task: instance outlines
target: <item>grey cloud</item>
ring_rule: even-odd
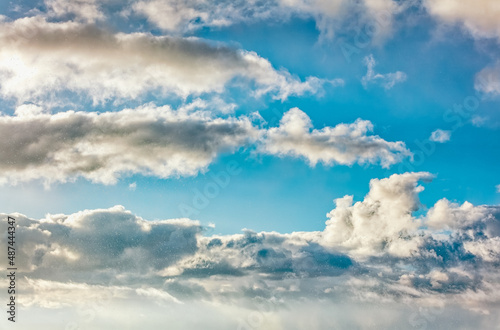
[[[33,293],[34,304],[46,304],[44,300],[34,294],[44,289],[42,281],[53,281],[63,294],[61,285],[69,281],[103,287],[130,286],[140,297],[148,297],[160,304],[176,304],[201,298],[221,305],[246,304],[255,299],[286,301],[320,299],[331,302],[340,301],[391,304],[396,303],[433,307],[454,301],[463,302],[462,307],[471,311],[489,311],[500,303],[500,297],[496,294],[500,279],[497,274],[500,212],[497,206],[458,205],[441,200],[424,215],[416,217],[412,214],[421,207],[418,197],[423,188],[417,183],[433,178],[428,172],[400,174],[370,181],[370,190],[363,200],[353,204],[351,195],[336,201],[336,209],[329,213],[325,230],[320,232],[297,232],[286,234],[245,230],[242,234],[205,236],[199,223],[185,219],[153,221],[146,221],[119,207],[103,210],[89,210],[69,215],[52,215],[40,220],[33,220],[17,214],[18,224],[20,273],[32,281]]]
[[[159,107],[149,103],[138,108],[104,113],[70,111],[48,114],[41,107],[26,104],[17,108],[14,116],[0,116],[0,128],[8,139],[0,140],[0,150],[4,156],[0,161],[0,182],[13,184],[33,180],[43,180],[46,186],[56,182],[66,182],[82,177],[97,183],[114,184],[120,177],[137,173],[162,178],[196,175],[206,169],[218,155],[227,152],[231,153],[244,146],[256,146],[258,153],[305,158],[312,167],[319,161],[326,165],[363,163],[380,163],[385,168],[411,155],[402,142],[389,142],[377,136],[371,136],[366,133],[373,128],[370,122],[359,120],[351,124],[344,124],[310,131],[312,125],[308,116],[296,107],[284,114],[279,127],[257,128],[251,121],[251,117],[218,117],[205,110],[206,103],[193,102],[174,110],[167,106]]]
[[[70,92],[92,99],[94,104],[104,103],[112,99],[115,104],[126,99],[137,99],[148,93],[156,93],[162,96],[175,96],[184,97],[206,93],[222,93],[227,85],[239,79],[256,97],[268,93],[277,99],[285,99],[289,96],[321,92],[323,83],[342,84],[341,79],[325,80],[309,76],[304,82],[284,69],[275,70],[269,61],[252,52],[232,48],[222,44],[216,44],[194,37],[185,38],[168,36],[155,36],[145,33],[113,33],[95,26],[71,21],[61,22],[49,22],[41,16],[21,18],[11,22],[1,21],[0,41],[3,46],[0,50],[0,92],[4,98],[14,98],[20,103],[27,101],[47,101],[55,102]]]
[[[127,109],[115,112],[98,113],[69,111],[52,115],[48,114],[5,116],[0,117],[0,129],[10,138],[0,141],[0,149],[3,155],[0,165],[2,172],[0,181],[13,183],[42,178],[48,185],[52,182],[72,180],[80,176],[96,182],[107,184],[114,183],[120,176],[135,173],[164,177],[194,175],[205,169],[220,152],[231,152],[257,137],[258,133],[247,118],[211,118],[208,114],[201,112],[187,112],[180,109],[174,111],[167,106],[161,107],[147,105],[137,109]]]

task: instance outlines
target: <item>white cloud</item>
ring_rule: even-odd
[[[476,74],[475,81],[475,89],[480,92],[492,95],[500,95],[500,62],[498,62],[493,65],[486,67]]]
[[[500,22],[498,18],[500,14],[500,8],[496,0],[481,0],[471,1],[449,0],[425,0],[424,4],[430,14],[434,16],[446,24],[460,24],[474,37],[478,38],[491,37],[500,37]]]
[[[190,107],[173,110],[169,106],[158,107],[151,105],[146,105],[139,108],[105,113],[67,111],[52,115],[29,111],[34,106],[21,106],[22,110],[16,110],[19,116],[0,116],[0,129],[11,138],[0,141],[0,149],[3,156],[0,162],[0,182],[14,183],[36,179],[43,179],[47,185],[53,182],[64,182],[80,177],[99,183],[112,184],[121,176],[137,173],[165,178],[173,176],[190,176],[206,169],[215,157],[222,152],[231,152],[250,141],[256,139],[259,133],[247,118],[214,118],[202,111],[191,111]]]
[[[67,14],[74,15],[75,19],[79,19],[83,21],[92,23],[93,22],[104,19],[104,15],[101,11],[99,7],[99,0],[74,0],[70,1],[60,0],[43,0],[48,10],[48,16],[63,17],[69,15]]]
[[[385,74],[375,73],[374,69],[376,62],[372,54],[364,58],[364,63],[367,67],[367,72],[365,76],[361,80],[362,84],[366,89],[369,84],[379,84],[387,90],[392,88],[397,83],[403,82],[408,78],[404,72],[398,71],[393,73],[389,73]]]
[[[373,179],[370,183],[370,191],[362,202],[358,202],[353,205],[353,196],[347,196],[335,200],[336,208],[329,213],[323,241],[328,245],[344,247],[360,255],[371,255],[388,252],[395,255],[404,256],[409,256],[417,251],[420,241],[414,237],[416,230],[420,227],[420,222],[412,216],[412,212],[419,208],[418,193],[424,189],[416,183],[420,180],[429,180],[433,177],[430,173],[420,172],[392,176],[381,180]]]
[[[298,0],[236,1],[210,1],[192,0],[187,1],[169,0],[153,0],[149,1],[138,1],[132,5],[133,12],[146,17],[152,23],[165,30],[187,32],[207,26],[214,27],[229,26],[235,24],[267,20],[278,21],[285,21],[294,16],[314,20],[322,38],[330,39],[335,35],[335,31],[352,18],[360,19],[365,22],[376,19],[382,23],[376,26],[375,37],[381,37],[390,33],[393,15],[401,11],[403,6],[392,0],[366,0],[355,3],[345,0],[314,0],[310,1]]]
[[[196,100],[175,110],[167,106],[144,105],[138,108],[105,113],[70,111],[48,114],[42,107],[30,104],[22,105],[17,108],[14,116],[0,116],[0,129],[11,138],[0,143],[0,151],[4,156],[0,161],[0,184],[13,184],[40,179],[48,187],[51,183],[72,181],[81,177],[96,183],[115,184],[120,177],[139,174],[162,178],[186,176],[193,176],[205,171],[215,158],[222,153],[232,153],[241,147],[254,145],[257,140],[257,153],[305,158],[312,167],[321,162],[329,166],[337,164],[346,165],[372,163],[388,167],[412,155],[402,142],[388,142],[377,136],[366,134],[374,128],[369,121],[358,120],[351,124],[340,124],[334,127],[326,127],[320,130],[314,129],[308,116],[296,107],[284,114],[279,127],[261,128],[254,126],[252,116],[230,117],[219,118],[203,108],[209,104],[204,101]],[[136,189],[133,183],[128,189]]]
[[[147,221],[118,206],[109,209],[87,210],[68,215],[61,214],[49,215],[39,220],[30,219],[20,214],[11,214],[17,221],[16,236],[18,267],[25,277],[18,282],[24,288],[20,303],[25,309],[41,307],[45,311],[52,309],[78,308],[92,302],[104,300],[106,305],[119,304],[123,308],[132,302],[169,309],[201,303],[212,307],[212,313],[229,308],[242,308],[244,321],[253,309],[243,309],[255,302],[267,305],[265,316],[281,320],[280,311],[292,308],[292,301],[306,302],[321,299],[322,303],[362,304],[376,302],[386,307],[396,303],[419,308],[402,315],[404,323],[421,307],[433,310],[440,306],[435,321],[454,311],[451,302],[457,302],[464,313],[492,313],[500,301],[498,291],[500,280],[497,274],[500,230],[500,209],[496,206],[472,206],[469,202],[459,206],[442,199],[422,217],[411,214],[421,207],[417,195],[424,189],[417,184],[419,180],[429,181],[433,175],[422,172],[397,175],[382,179],[373,179],[370,183],[370,190],[362,201],[354,203],[351,195],[338,199],[323,232],[297,232],[286,234],[245,230],[242,234],[202,236],[203,230],[198,222],[185,219]],[[6,237],[0,237],[0,242],[4,247]],[[0,264],[3,268],[7,260],[1,260]]]
[[[500,193],[500,184],[496,186],[497,192]]]
[[[451,136],[451,131],[438,129],[431,133],[431,135],[429,139],[431,141],[442,143],[448,142],[450,140]]]
[[[298,108],[293,108],[284,114],[279,126],[268,129],[261,147],[261,152],[280,156],[288,156],[305,158],[312,167],[319,162],[329,165],[337,164],[348,165],[355,163],[375,163],[380,162],[383,167],[388,167],[411,155],[403,142],[388,142],[378,136],[366,134],[374,128],[370,121],[358,120],[351,124],[339,124],[334,127],[326,127],[322,129],[312,129],[312,124],[310,118]]]
[[[0,22],[0,41],[3,46],[0,50],[0,92],[3,97],[14,97],[20,102],[60,98],[66,90],[90,97],[95,104],[112,100],[116,103],[128,99],[136,99],[150,92],[165,95],[187,96],[223,92],[227,84],[239,79],[239,85],[250,87],[254,83],[253,95],[258,96],[269,93],[274,98],[283,100],[290,96],[321,92],[324,83],[342,85],[342,79],[325,80],[309,76],[304,82],[284,69],[275,70],[269,61],[252,52],[236,49],[220,44],[213,44],[194,37],[182,38],[167,36],[154,36],[144,33],[112,33],[93,26],[70,21],[57,23],[47,22],[44,18],[37,16],[9,22]]]
[[[426,216],[427,220],[426,224],[435,229],[458,229],[463,228],[487,218],[489,211],[487,208],[479,206],[475,207],[470,202],[465,202],[461,205],[449,202],[447,199],[441,199],[429,210]]]

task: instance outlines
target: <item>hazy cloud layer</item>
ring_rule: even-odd
[[[112,33],[92,25],[87,25],[71,21],[55,23],[46,21],[42,16],[24,18],[11,22],[0,22],[0,41],[3,46],[0,50],[0,94],[6,98],[15,98],[20,102],[42,100],[63,96],[62,92],[73,92],[89,97],[95,104],[113,100],[116,104],[125,99],[135,99],[149,92],[185,97],[205,93],[221,93],[229,83],[239,79],[256,97],[267,94],[282,100],[290,96],[321,92],[323,84],[343,85],[342,79],[325,80],[309,76],[304,82],[284,69],[275,70],[269,61],[252,52],[236,49],[220,44],[214,44],[194,37],[186,38],[167,36],[155,36],[145,33]]]

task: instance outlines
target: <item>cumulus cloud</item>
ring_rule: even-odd
[[[42,277],[58,271],[58,276],[81,280],[95,278],[88,275],[94,272],[101,274],[110,269],[112,277],[119,273],[148,271],[161,269],[174,263],[184,256],[193,253],[197,250],[197,235],[202,231],[198,222],[185,219],[146,221],[119,206],[108,209],[88,210],[69,215],[58,214],[50,215],[38,221],[29,219],[20,215],[15,215],[18,225],[18,268]]]
[[[293,301],[315,301],[319,298],[326,303],[342,302],[356,305],[377,302],[385,307],[397,304],[434,309],[440,307],[438,316],[456,307],[445,302],[454,301],[469,313],[490,313],[500,302],[498,291],[500,280],[495,270],[499,262],[500,210],[499,206],[474,206],[468,202],[458,206],[442,198],[427,213],[417,217],[413,213],[422,208],[417,195],[424,189],[417,182],[431,180],[432,174],[421,172],[396,175],[371,181],[369,192],[362,201],[354,203],[352,195],[337,199],[335,209],[329,213],[324,231],[282,233],[244,230],[243,234],[203,236],[203,229],[197,221],[181,219],[147,221],[118,206],[109,209],[87,210],[68,215],[56,214],[37,220],[18,214],[11,214],[17,221],[16,236],[18,267],[24,289],[22,304],[27,307],[64,308],[92,300],[92,292],[106,293],[108,302],[118,303],[124,300],[137,300],[160,306],[189,306],[200,301],[222,307],[249,308],[253,301],[273,304],[268,316],[278,316],[280,310],[290,308]],[[411,316],[415,323],[421,314]],[[71,292],[89,292],[72,296]],[[3,247],[6,243],[4,236],[0,241]],[[413,311],[407,311],[406,322]],[[44,298],[49,290],[51,299]]]
[[[420,180],[430,180],[434,176],[425,172],[392,175],[388,178],[371,180],[369,192],[362,202],[358,202],[353,205],[353,196],[347,196],[335,200],[336,208],[329,213],[324,239],[326,244],[336,246],[342,246],[361,254],[371,255],[381,252],[389,252],[396,255],[409,256],[418,250],[419,239],[414,239],[414,234],[422,223],[411,214],[419,208],[418,194],[424,188],[416,183]]]
[[[367,67],[367,72],[365,76],[361,80],[362,84],[366,89],[369,84],[378,84],[382,86],[387,90],[392,88],[397,83],[403,82],[408,78],[404,72],[399,71],[392,73],[382,74],[374,72],[374,69],[376,62],[372,54],[364,58],[364,63]]]
[[[456,0],[425,0],[424,4],[430,14],[434,16],[446,24],[459,24],[474,37],[478,38],[491,37],[500,37],[500,23],[498,19],[500,12],[499,4],[494,0],[480,0],[472,2]]]
[[[173,176],[190,176],[206,169],[216,156],[222,152],[231,152],[258,137],[258,131],[247,118],[212,118],[206,111],[191,111],[190,106],[173,111],[169,106],[157,107],[151,104],[139,108],[105,113],[67,111],[54,114],[44,114],[38,107],[31,105],[24,105],[16,109],[16,116],[0,116],[0,129],[10,138],[0,141],[0,149],[3,155],[0,165],[1,170],[0,181],[13,183],[36,179],[43,179],[47,185],[53,182],[65,182],[81,176],[96,183],[114,184],[120,176],[137,173],[165,178]]]
[[[252,116],[235,116],[219,117],[214,115],[213,111],[206,109],[207,101],[196,100],[175,110],[168,106],[144,105],[137,108],[105,113],[75,111],[68,111],[50,114],[42,107],[32,104],[24,104],[17,107],[13,116],[0,116],[0,128],[9,138],[0,142],[0,150],[4,156],[0,162],[0,184],[13,184],[34,180],[42,180],[47,187],[56,182],[67,182],[82,177],[95,183],[114,184],[122,177],[137,174],[164,178],[196,175],[200,172],[204,172],[217,156],[223,153],[232,153],[242,147],[252,147],[256,145],[256,153],[304,158],[313,167],[319,162],[329,166],[338,164],[345,165],[372,163],[388,167],[411,155],[402,142],[388,142],[377,136],[366,135],[373,127],[369,121],[358,120],[351,124],[340,124],[334,127],[326,127],[320,130],[314,129],[308,116],[296,107],[285,113],[278,127],[267,128],[254,126]],[[129,188],[135,190],[133,183]]]
[[[310,119],[304,112],[297,108],[293,108],[284,114],[278,127],[271,128],[267,131],[261,151],[268,154],[305,158],[311,166],[315,166],[318,162],[328,165],[338,164],[349,165],[356,163],[375,163],[380,162],[383,167],[388,167],[411,155],[403,142],[388,142],[377,136],[366,135],[373,129],[372,122],[359,119],[351,124],[340,124],[334,127],[326,127],[322,129],[312,129],[312,124]]]
[[[438,129],[431,133],[430,140],[431,141],[442,143],[448,142],[450,140],[451,136],[451,131]]]
[[[222,93],[227,84],[239,80],[252,89],[254,97],[269,93],[276,99],[285,99],[290,96],[321,92],[323,84],[342,85],[342,79],[325,80],[309,76],[304,82],[284,69],[275,70],[269,61],[252,52],[236,49],[220,44],[212,44],[207,41],[192,37],[186,38],[153,35],[144,33],[113,33],[96,27],[71,21],[54,23],[46,21],[42,16],[22,18],[12,22],[1,22],[0,42],[4,45],[0,51],[0,92],[2,96],[15,98],[20,102],[41,100],[54,95],[61,97],[63,92],[74,92],[91,98],[95,104],[112,100],[116,103],[125,99],[135,99],[150,92],[183,97],[205,93]]]

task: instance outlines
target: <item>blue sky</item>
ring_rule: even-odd
[[[197,244],[198,252],[160,261],[144,284],[131,269],[112,266],[106,271],[92,265],[86,271],[102,271],[102,278],[81,284],[114,286],[112,279],[132,278],[131,283],[116,283],[136,288],[132,295],[160,297],[169,303],[183,300],[174,285],[202,285],[216,302],[224,295],[212,291],[212,275],[223,276],[231,263],[231,272],[244,272],[250,284],[261,280],[257,274],[284,275],[261,260],[246,241],[252,234],[280,259],[280,250],[295,265],[301,254],[311,254],[316,266],[343,290],[331,302],[335,305],[357,282],[357,266],[375,275],[386,257],[393,270],[383,276],[383,285],[406,285],[431,300],[451,293],[464,276],[475,277],[498,268],[498,232],[484,229],[498,221],[500,198],[500,101],[499,12],[493,0],[481,0],[477,4],[440,0],[410,1],[285,1],[135,1],[89,0],[67,3],[61,0],[3,2],[0,6],[0,40],[4,45],[0,53],[0,124],[5,140],[0,145],[0,212],[19,215],[25,225],[41,222],[50,233],[59,216],[65,226],[107,219],[118,226],[150,221],[170,233],[170,226],[181,226]],[[49,272],[53,259],[26,262],[25,274],[35,293],[43,280],[61,284],[80,280],[70,262],[58,261],[69,275],[62,279]],[[499,303],[477,302],[477,306],[449,305],[446,313],[466,309],[466,324],[494,324],[494,318],[475,316],[474,310],[488,311]],[[311,300],[311,291],[326,290],[314,274],[305,275],[300,265],[289,272],[300,279],[300,287],[315,288],[296,294]],[[428,260],[438,244],[459,244],[465,252],[449,251],[458,261],[452,265]],[[54,231],[51,255],[88,253],[86,246],[70,245]],[[225,247],[216,258],[207,245],[210,237],[218,237]],[[480,290],[500,284],[495,276],[467,289]],[[210,259],[213,274],[198,275],[204,269],[196,260]],[[407,311],[396,311],[395,324],[407,324]],[[394,265],[423,263],[408,273]],[[347,317],[339,327],[365,327]],[[243,255],[230,258],[234,244],[240,244]],[[363,210],[387,204],[366,219]],[[276,312],[277,323],[286,328],[285,315]],[[161,221],[187,217],[185,225]],[[213,327],[232,327],[234,323],[212,322]],[[341,255],[353,262],[343,271]],[[254,293],[237,297],[239,307]],[[34,298],[26,306],[47,306]],[[344,205],[345,196],[353,196],[354,205]],[[132,234],[123,229],[124,247]],[[115,258],[127,258],[117,245]],[[447,321],[442,313],[432,327]],[[471,239],[463,236],[472,228],[477,231]],[[339,225],[355,219],[352,229]],[[400,240],[405,234],[412,238],[407,245]],[[202,284],[192,280],[198,276],[207,280]],[[375,289],[357,288],[363,295]],[[252,254],[253,266],[243,260]],[[429,288],[416,279],[427,278]],[[353,300],[352,311],[362,306]],[[26,228],[26,237],[36,234]],[[296,300],[295,293],[283,299]],[[99,327],[110,320],[99,319]],[[303,246],[297,251],[287,246]]]

